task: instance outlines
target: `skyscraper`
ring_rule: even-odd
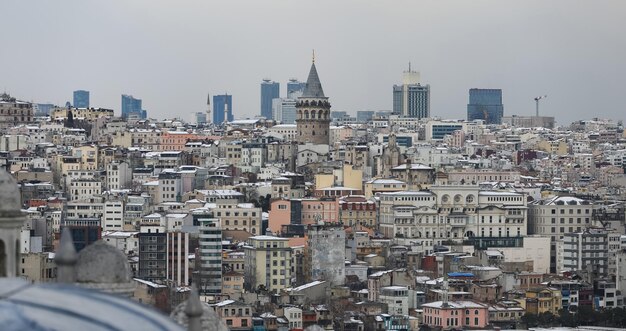
[[[232,95],[225,94],[223,95],[213,95],[213,125],[221,125],[225,120],[229,121],[233,121],[234,115],[233,117],[232,104]],[[227,112],[227,116],[225,119],[225,112]]]
[[[484,120],[486,124],[501,124],[503,115],[502,93],[502,89],[483,89],[473,88],[469,90],[469,103],[467,106],[467,117],[468,121],[478,120],[476,119]]]
[[[393,85],[393,113],[407,117],[418,118],[426,118],[430,117],[430,85],[420,85],[420,73],[411,70],[409,65],[409,70],[404,72],[402,85]]]
[[[261,85],[261,115],[267,119],[273,119],[272,108],[272,100],[280,97],[280,84],[269,79],[264,79]]]
[[[145,113],[142,109],[142,100],[135,98],[131,95],[127,95],[123,94],[121,97],[122,109],[122,118],[128,118],[131,114],[140,118],[145,118]]]
[[[301,97],[299,97],[296,105],[297,113],[296,117],[297,131],[297,139],[298,143],[329,144],[330,114],[330,110],[331,106],[327,98],[324,94],[314,61],[313,61],[307,81],[306,86]]]
[[[298,81],[297,79],[293,78],[292,77],[287,84],[287,98],[292,99],[296,99],[301,96],[304,89],[306,85],[306,83]]]
[[[273,118],[274,120],[283,124],[295,124],[296,114],[296,104],[297,100],[289,98],[277,98],[273,99],[272,106]]]
[[[90,100],[90,95],[89,91],[83,90],[77,90],[73,92],[73,107],[78,108],[89,108]]]

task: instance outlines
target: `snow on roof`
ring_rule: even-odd
[[[521,196],[522,194],[520,193],[508,191],[481,191],[480,190],[479,195],[490,195],[511,196]]]
[[[447,303],[447,307],[450,308],[487,308],[487,306],[476,302],[470,301],[448,301]],[[446,308],[446,304],[442,301],[438,301],[434,302],[422,304],[422,307],[437,308]]]
[[[168,286],[157,284],[156,283],[141,279],[135,278],[133,279],[138,282],[154,288],[164,288]]]
[[[282,240],[287,241],[290,239],[280,237],[265,235],[260,235],[258,236],[254,236],[249,238],[249,239],[260,240]]]
[[[174,213],[170,214],[166,214],[166,217],[173,218],[183,218],[187,216],[187,214],[181,213]]]
[[[134,231],[130,232],[124,231],[113,231],[109,232],[106,232],[101,236],[106,237],[111,237],[126,238],[131,237],[139,233],[139,232]]]
[[[219,302],[215,304],[215,306],[220,307],[221,307],[231,304],[235,302],[235,300],[225,300],[220,302]]]
[[[391,169],[394,170],[404,170],[408,169],[415,170],[434,170],[434,168],[430,167],[420,163],[412,163],[410,164],[402,164]]]
[[[406,184],[405,182],[395,179],[374,179],[369,181],[366,183],[379,184]]]
[[[325,281],[314,281],[297,287],[292,289],[292,291],[298,292],[311,287],[316,286],[327,282]]]

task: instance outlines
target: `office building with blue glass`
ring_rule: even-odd
[[[375,111],[357,111],[356,118],[357,122],[362,123],[366,123],[370,121],[371,121],[374,116]]]
[[[393,90],[393,113],[407,117],[422,119],[430,117],[430,85],[411,84],[409,85],[394,85]]]
[[[219,125],[223,124],[226,120],[232,122],[234,118],[232,108],[232,95],[225,94],[223,95],[213,95],[213,125]],[[225,113],[227,114],[225,117]]]
[[[268,79],[264,79],[261,85],[261,115],[267,119],[273,119],[272,108],[272,100],[280,97],[280,83],[272,81]]]
[[[77,90],[73,92],[73,107],[78,108],[89,108],[90,104],[90,92],[85,90]]]
[[[145,119],[147,116],[146,112],[142,108],[142,100],[135,98],[131,95],[121,95],[122,115],[123,118],[134,117],[142,119]]]
[[[292,99],[296,99],[301,96],[303,92],[306,85],[306,83],[305,82],[301,82],[296,79],[290,79],[288,83],[287,84],[287,98]]]
[[[467,117],[468,121],[479,120],[484,120],[486,124],[501,124],[503,115],[502,93],[502,89],[483,89],[473,88],[469,90],[469,102],[467,106]]]

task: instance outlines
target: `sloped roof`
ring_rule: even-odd
[[[307,98],[325,98],[323,90],[316,68],[315,63],[312,64],[306,84],[305,88],[303,92],[302,97]]]

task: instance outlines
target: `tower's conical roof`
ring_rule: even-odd
[[[316,69],[315,63],[312,64],[306,84],[305,88],[303,92],[302,97],[317,98],[325,98],[321,83]]]

